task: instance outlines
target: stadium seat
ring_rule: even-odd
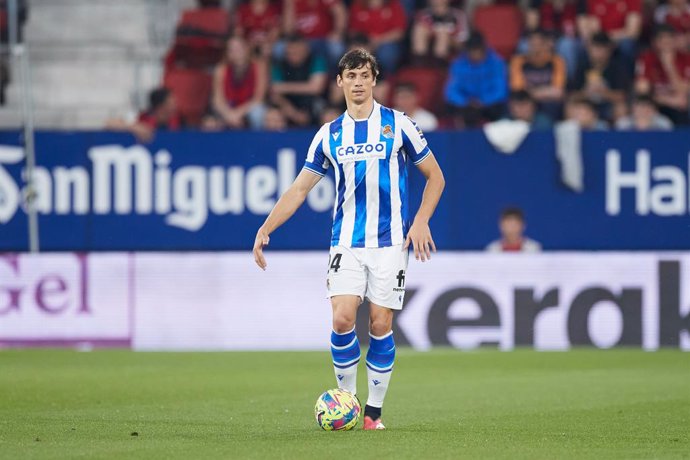
[[[204,8],[200,9],[192,9],[184,11],[177,28],[188,28],[223,37],[229,32],[230,26],[230,15],[224,8]]]
[[[517,47],[522,31],[522,14],[520,10],[517,6],[508,4],[478,6],[475,10],[473,23],[476,30],[482,33],[486,40],[489,46],[505,59],[510,58]]]
[[[190,68],[205,68],[215,65],[222,57],[226,40],[230,27],[230,15],[224,8],[204,8],[202,9],[193,9],[184,11],[177,26],[175,40],[166,62],[166,67],[179,66]]]
[[[164,80],[164,84],[166,88],[170,89],[175,96],[179,112],[184,121],[187,126],[195,127],[199,125],[200,121],[206,110],[210,97],[212,81],[210,75],[204,71],[193,69],[174,69],[166,73]]]
[[[420,67],[406,67],[399,70],[392,79],[390,88],[394,88],[397,83],[404,82],[414,83],[417,89],[418,99],[420,105],[424,108],[436,114],[443,112],[444,102],[444,87],[447,76],[447,70],[442,68]],[[393,92],[391,90],[391,97]]]

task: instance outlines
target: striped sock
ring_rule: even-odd
[[[367,406],[381,408],[387,391],[391,376],[395,357],[395,347],[392,330],[389,333],[381,337],[376,337],[370,334],[370,346],[366,358],[369,393],[367,402]]]
[[[357,365],[359,362],[361,353],[358,339],[354,330],[343,334],[339,334],[333,331],[331,335],[331,350],[338,387],[349,391],[356,395],[356,387]]]

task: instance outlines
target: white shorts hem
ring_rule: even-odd
[[[390,302],[388,301],[383,301],[367,296],[367,298],[370,302],[371,303],[375,304],[378,306],[392,310],[398,311],[402,310],[402,305],[401,303],[398,307],[394,306],[386,305]]]

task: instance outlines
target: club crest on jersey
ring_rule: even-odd
[[[336,157],[338,162],[342,163],[360,161],[370,159],[381,159],[386,158],[386,144],[382,142],[376,143],[365,143],[339,146],[336,150]]]
[[[393,139],[394,137],[394,133],[391,126],[390,125],[386,125],[381,128],[381,132],[382,136],[389,139]]]

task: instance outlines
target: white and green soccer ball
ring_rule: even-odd
[[[332,389],[325,392],[317,399],[315,407],[315,415],[318,425],[323,429],[327,431],[332,431],[349,430],[355,427],[357,423],[362,410],[361,406],[356,396],[348,391],[341,389]]]

